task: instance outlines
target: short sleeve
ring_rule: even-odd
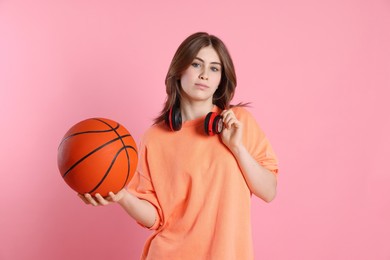
[[[151,203],[155,207],[157,211],[155,223],[150,227],[146,227],[153,230],[157,229],[161,225],[162,215],[162,211],[160,206],[151,180],[150,175],[148,164],[147,153],[147,148],[142,142],[139,151],[139,160],[138,164],[137,169],[132,179],[129,184],[128,189],[129,192],[136,196],[140,199],[145,200]],[[141,226],[145,227],[145,226],[139,223]]]
[[[252,114],[244,108],[238,107],[236,111],[234,111],[238,119],[243,125],[243,142],[247,149],[252,156],[259,164],[273,173],[276,174],[278,173],[278,162],[276,156],[272,147],[270,143],[265,134],[256,121]]]

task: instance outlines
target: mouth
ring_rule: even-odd
[[[205,90],[203,89],[207,89],[210,88],[206,85],[198,83],[196,83],[195,86],[200,89]]]

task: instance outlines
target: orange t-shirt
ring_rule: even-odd
[[[195,120],[184,122],[181,130],[173,133],[162,123],[153,126],[145,133],[139,149],[140,157],[138,169],[129,186],[129,191],[141,199],[147,200],[156,207],[158,214],[155,224],[150,228],[156,230],[147,241],[141,259],[148,259],[168,260],[181,259],[189,260],[194,259],[237,259],[241,260],[253,259],[253,252],[250,217],[250,203],[251,194],[234,156],[222,142],[219,136],[208,136],[204,134],[203,124],[204,117]],[[243,123],[243,142],[250,154],[263,166],[276,174],[278,169],[274,153],[268,141],[252,116],[247,110],[241,107],[236,107],[232,109],[239,121]],[[221,111],[214,106],[214,111]]]

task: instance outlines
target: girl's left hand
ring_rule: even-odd
[[[233,152],[235,149],[239,148],[242,144],[242,124],[236,117],[234,113],[231,109],[227,110],[224,110],[221,114],[225,126],[221,134],[222,140],[225,145]]]

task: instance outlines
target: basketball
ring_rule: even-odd
[[[66,133],[62,139],[58,148],[58,155],[57,160],[60,173],[65,182],[74,190],[80,194],[90,193],[92,195],[98,193],[105,197],[111,191],[116,193],[126,186],[134,175],[138,161],[138,156],[136,144],[133,138],[125,127],[118,123],[112,120],[103,118],[91,118],[80,122],[71,127]]]

